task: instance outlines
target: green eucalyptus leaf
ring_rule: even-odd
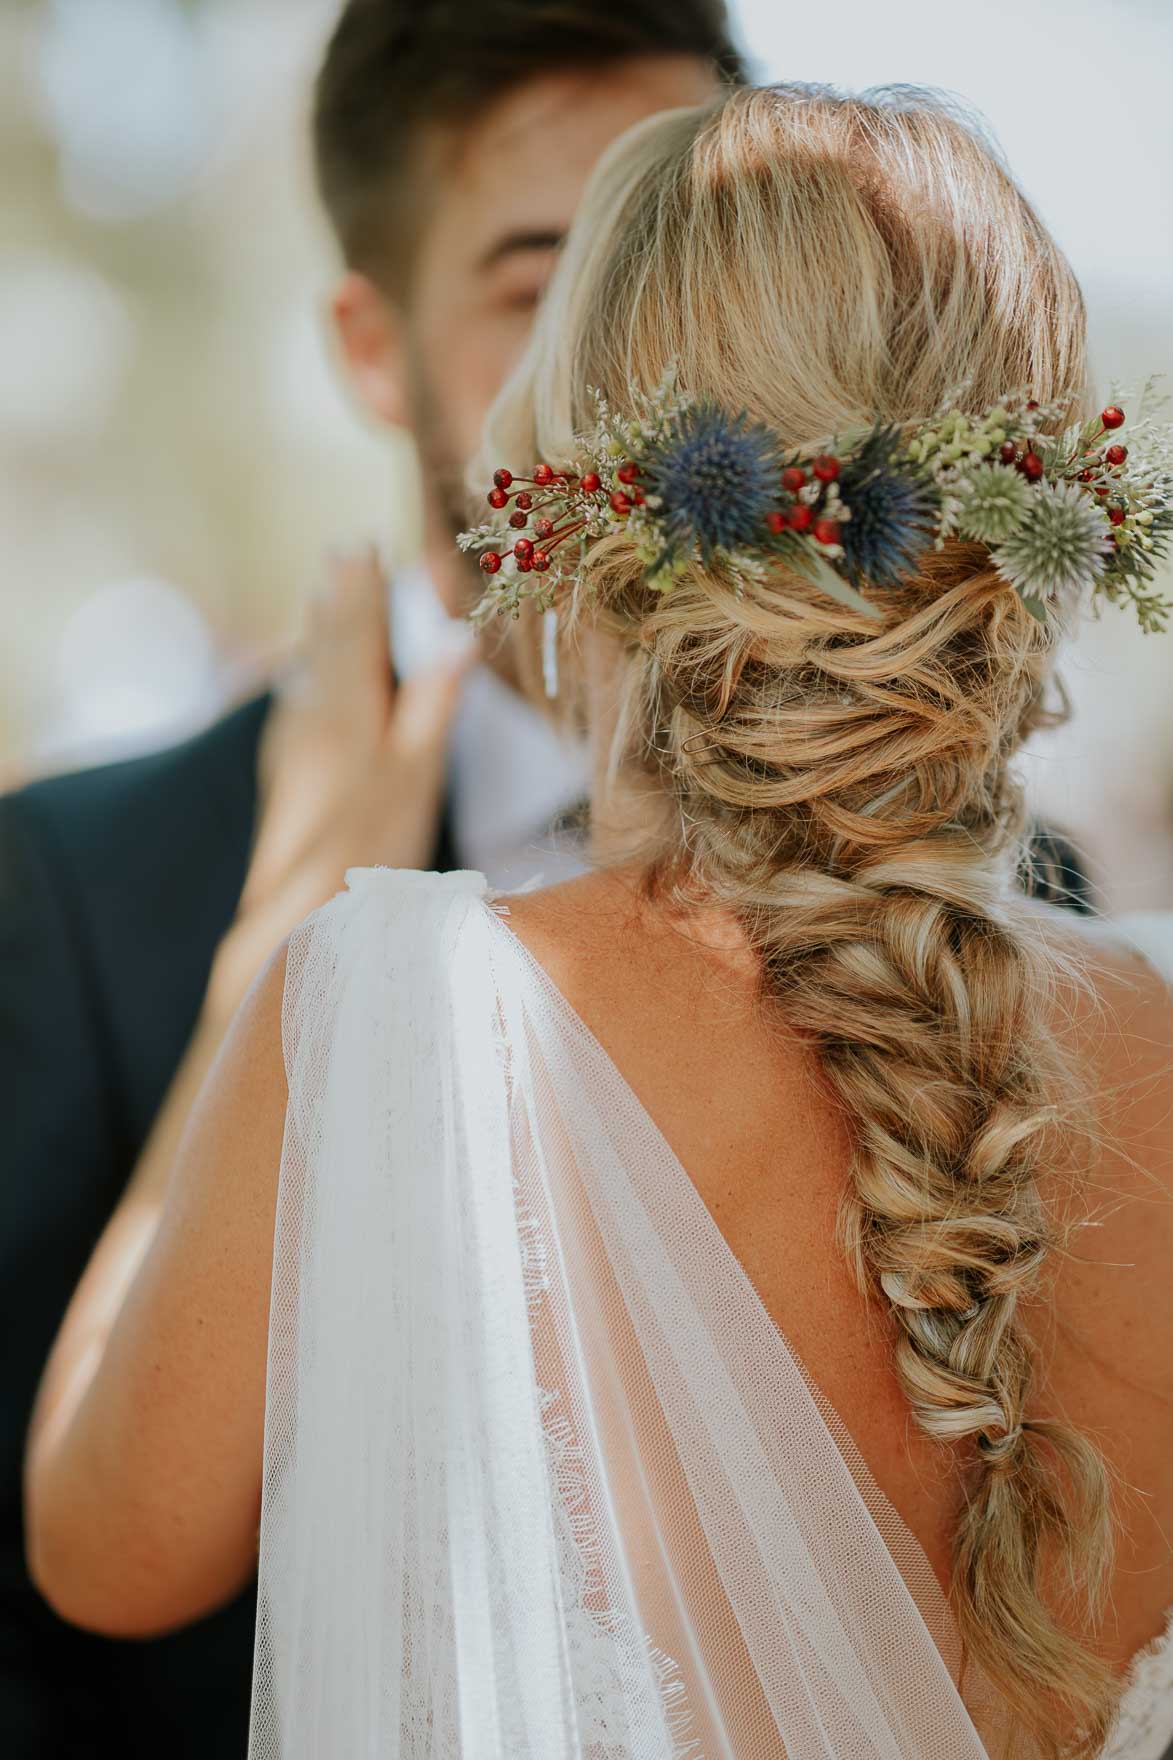
[[[882,612],[854,588],[818,553],[804,549],[799,553],[787,556],[788,563],[839,602],[876,620],[881,620]]]

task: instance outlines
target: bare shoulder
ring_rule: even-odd
[[[1143,1186],[1173,1194],[1173,989],[1166,975],[1112,922],[1074,918],[1046,907],[1035,914],[1034,922],[1059,968],[1054,1019],[1056,1035],[1065,1046],[1104,1135],[1104,1151],[1139,1161],[1135,1171]]]
[[[667,1020],[675,1020],[674,1036],[687,1036],[680,1011],[700,1006],[709,1017],[715,1009],[725,1021],[755,1007],[759,989],[759,969],[734,918],[720,910],[676,909],[648,888],[643,870],[633,866],[601,869],[548,888],[512,895],[506,899],[512,928],[564,994],[596,1030],[601,1020],[620,1039],[625,1020],[637,1034],[654,1013],[662,1036]]]
[[[507,910],[511,928],[556,981],[572,982],[575,974],[594,968],[609,957],[618,944],[628,951],[646,932],[646,913],[642,910],[639,884],[633,876],[611,869],[585,873],[556,885],[507,895],[497,902]]]
[[[1067,1052],[1075,1079],[1075,1124],[1039,1187],[1050,1209],[1068,1229],[1049,1261],[1044,1286],[1023,1310],[1040,1356],[1039,1409],[1059,1411],[1099,1445],[1112,1473],[1118,1552],[1113,1600],[1116,1631],[1112,1642],[1122,1660],[1153,1635],[1173,1594],[1173,1553],[1168,1542],[1173,1519],[1173,1300],[1169,1291],[1173,1256],[1173,1000],[1167,978],[1115,926],[1043,910],[1035,921],[1061,968],[1054,1009],[1054,1032]]]
[[[1085,923],[1050,911],[1039,918],[1043,937],[1062,965],[1055,1003],[1055,1033],[1066,1048],[1075,1079],[1074,1171],[1058,1169],[1042,1189],[1072,1227],[1068,1247],[1058,1259],[1054,1285],[1056,1345],[1067,1358],[1071,1384],[1099,1410],[1099,1419],[1127,1432],[1147,1398],[1163,1405],[1173,1393],[1173,1302],[1169,1295],[1173,1245],[1173,993],[1166,978],[1109,923]],[[1167,1450],[1169,1437],[1162,1429],[1158,1446]]]

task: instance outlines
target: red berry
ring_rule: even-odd
[[[619,466],[615,473],[618,481],[626,485],[632,484],[641,473],[640,466],[634,461],[628,460]]]
[[[508,497],[504,489],[494,487],[488,494],[487,498],[490,505],[495,508],[499,509],[507,505]]]
[[[490,550],[482,553],[479,559],[479,566],[486,574],[494,574],[499,571],[502,565],[502,557],[496,552]]]
[[[1127,448],[1118,443],[1110,446],[1106,449],[1105,458],[1110,465],[1118,466],[1124,463],[1127,457]]]
[[[999,452],[999,457],[1002,462],[1008,464],[1014,463],[1017,458],[1017,447],[1015,441],[1007,440],[1000,445]]]
[[[1100,496],[1107,496],[1110,492],[1110,486],[1106,484],[1098,484],[1094,486],[1094,493]]]
[[[644,505],[646,502],[646,495],[642,489],[636,486],[633,492],[633,498],[636,505]]]
[[[527,523],[527,514],[523,511],[516,510],[509,515],[509,525],[515,529],[523,529]]]
[[[554,521],[547,516],[540,516],[534,520],[534,531],[536,536],[543,540],[548,539],[554,532]]]
[[[546,463],[540,463],[535,466],[533,475],[535,483],[541,486],[546,486],[553,480],[554,474],[552,467]]]
[[[806,530],[811,526],[814,517],[811,507],[805,503],[797,503],[788,510],[787,517],[787,523],[792,530],[801,532]]]
[[[513,553],[519,563],[524,559],[531,560],[534,552],[534,545],[532,541],[526,538],[520,538],[514,543]]]
[[[792,493],[796,492],[803,487],[806,481],[806,474],[802,468],[795,466],[785,468],[781,475],[781,484],[784,489]]]
[[[615,490],[610,497],[610,504],[615,513],[622,516],[630,512],[632,505],[631,499],[621,490]]]
[[[1125,508],[1113,507],[1108,510],[1108,517],[1111,523],[1116,526],[1123,524],[1127,516]]]
[[[1078,473],[1077,480],[1084,483],[1088,483],[1092,480],[1093,474],[1092,470],[1085,468]]]
[[[528,510],[533,506],[533,498],[529,491],[520,491],[515,498],[516,505],[519,509]]]
[[[1032,399],[1027,402],[1025,407],[1029,411],[1038,410],[1039,404],[1037,400]]]
[[[840,529],[838,523],[831,519],[823,518],[816,521],[813,528],[813,535],[818,542],[829,545],[837,543]]]
[[[537,549],[533,552],[532,565],[533,571],[544,572],[550,567],[551,558],[545,550]]]
[[[834,481],[840,473],[840,461],[832,455],[820,455],[813,460],[811,468],[814,476],[819,480],[825,482]]]
[[[1104,429],[1116,429],[1124,423],[1126,414],[1117,406],[1108,406],[1101,413],[1101,421]]]
[[[765,518],[768,529],[775,534],[782,533],[787,527],[787,517],[784,512],[777,510],[768,511]]]
[[[600,476],[595,471],[589,471],[582,476],[580,487],[585,493],[592,494],[597,492],[601,486]]]
[[[500,489],[507,490],[511,485],[513,481],[512,473],[506,468],[502,467],[495,470],[493,474],[493,484]]]
[[[522,556],[515,556],[515,563],[518,571],[524,573],[530,572],[532,568],[532,558],[526,554]]]
[[[1023,456],[1019,464],[1022,474],[1032,481],[1037,481],[1043,476],[1045,468],[1042,458],[1033,452],[1028,450]]]

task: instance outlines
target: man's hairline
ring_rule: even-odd
[[[709,57],[687,51],[640,50],[581,68],[551,65],[511,84],[505,93],[492,96],[461,119],[445,116],[423,120],[408,139],[402,163],[384,180],[388,195],[387,245],[392,247],[395,234],[402,238],[408,269],[402,280],[372,261],[366,264],[346,257],[346,268],[368,276],[385,299],[403,314],[410,312],[425,225],[418,222],[421,208],[436,179],[459,162],[461,145],[495,108],[502,106],[527,88],[561,76],[602,79],[619,67],[628,67],[643,62],[690,62],[709,71],[718,90],[723,80],[717,63]],[[397,205],[391,193],[396,188],[413,191],[409,199]],[[390,252],[385,250],[373,254],[385,261]],[[398,220],[391,217],[396,205],[400,207]]]

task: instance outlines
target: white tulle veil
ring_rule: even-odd
[[[275,1243],[251,1760],[822,1760],[976,1760],[992,1751],[940,1592],[921,1551],[877,1491],[847,1434],[774,1326],[685,1173],[613,1064],[494,909],[479,874],[427,875],[354,870],[347,890],[302,926],[291,943],[284,1024],[290,1090]]]

